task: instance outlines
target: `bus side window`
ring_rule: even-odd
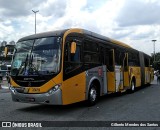
[[[114,71],[114,62],[112,61],[114,61],[113,57],[114,59],[113,54],[113,50],[111,50],[108,48],[104,51],[106,51],[105,56],[105,62],[107,66],[108,71],[112,71],[110,72]]]
[[[144,59],[145,65],[145,67],[149,67],[149,58],[145,57]]]
[[[110,50],[109,51],[109,69],[110,71],[114,71],[114,50],[112,49]]]
[[[124,68],[124,71],[128,71],[128,53],[125,53],[125,56],[123,61],[124,63],[123,62],[124,67],[123,65]]]
[[[84,62],[87,63],[91,63],[98,64],[100,61],[99,48],[96,42],[90,41],[92,40],[85,39],[84,44]]]
[[[102,64],[104,65],[105,63],[105,59],[106,61],[104,54],[105,56],[105,52],[104,47],[100,47],[100,59]]]

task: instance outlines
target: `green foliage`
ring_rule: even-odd
[[[154,55],[152,55],[152,62],[153,60],[152,64],[154,69],[156,70],[160,70],[160,52],[159,52],[155,54],[155,63],[154,60]]]

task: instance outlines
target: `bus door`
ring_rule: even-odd
[[[85,74],[83,71],[82,55],[82,39],[81,39],[77,37],[68,37],[66,41],[64,54],[64,58],[63,75],[63,94],[62,92],[63,100],[63,104],[68,104],[85,100],[85,90],[86,83],[85,78]],[[71,48],[71,46],[72,48],[72,43],[74,43],[73,45],[75,49],[74,51],[73,49],[73,53]]]
[[[125,53],[125,56],[123,60],[123,81],[124,85],[122,86],[126,87],[122,89],[126,89],[125,88],[130,86],[129,81],[130,81],[129,72],[128,59],[128,53]]]
[[[122,66],[120,65],[115,65],[115,80],[116,88],[116,92],[117,92],[122,89],[123,89],[123,73]]]
[[[114,49],[113,49],[108,50],[107,48],[106,53],[106,57],[107,71],[107,84],[108,92],[116,92],[115,77],[115,62]]]

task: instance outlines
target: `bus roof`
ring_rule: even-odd
[[[18,40],[18,42],[28,40],[36,39],[45,37],[56,36],[60,36],[64,34],[67,30],[68,29],[65,29],[63,30],[51,31],[40,33],[35,34],[24,37]]]
[[[22,41],[35,39],[44,37],[55,36],[62,36],[65,32],[73,30],[80,30],[84,35],[88,35],[96,38],[110,42],[114,44],[115,44],[128,48],[132,48],[133,50],[133,48],[126,44],[122,42],[109,38],[105,36],[103,36],[99,34],[83,29],[73,28],[69,29],[68,29],[53,31],[45,32],[31,35],[29,36],[24,37],[18,40],[18,42]]]
[[[112,39],[107,37],[93,32],[86,30],[83,29],[84,34],[87,34],[97,38],[100,39],[111,42],[111,43],[116,44],[127,48],[131,48],[134,49],[132,47],[122,42]]]

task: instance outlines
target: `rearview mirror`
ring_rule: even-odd
[[[75,54],[76,50],[76,42],[72,42],[71,45],[71,54]]]

